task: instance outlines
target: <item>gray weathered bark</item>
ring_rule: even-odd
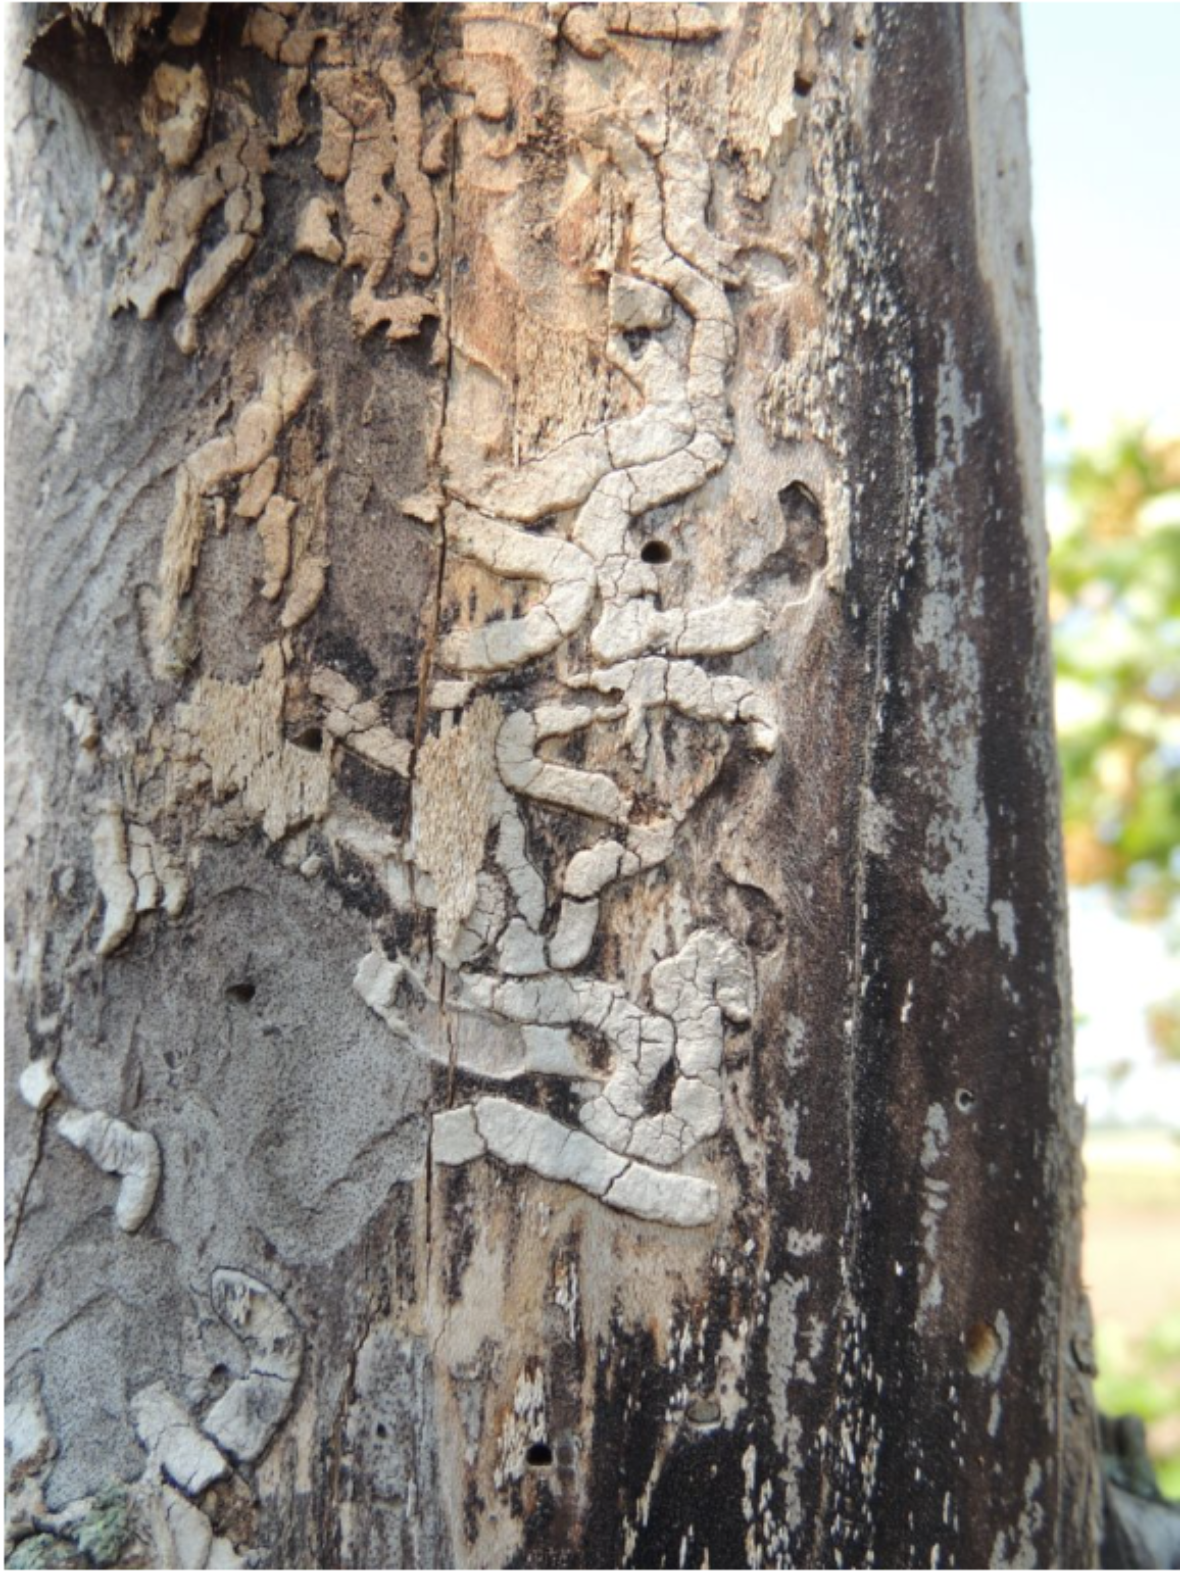
[[[8,1151],[10,1533],[25,1564],[77,1556],[178,1565],[1089,1565],[1097,1518],[1045,622],[1034,307],[1019,33],[1014,8],[469,5],[31,7],[29,66],[15,65],[9,232],[10,1085]]]

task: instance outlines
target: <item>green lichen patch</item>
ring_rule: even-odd
[[[69,1543],[45,1533],[24,1539],[16,1545],[5,1563],[8,1570],[60,1569],[77,1568],[80,1562],[76,1549]]]
[[[96,1496],[92,1509],[79,1525],[75,1536],[79,1551],[94,1567],[105,1568],[115,1565],[130,1534],[130,1519],[126,1490],[122,1485],[113,1485],[103,1490]]]

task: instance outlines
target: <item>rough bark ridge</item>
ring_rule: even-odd
[[[1018,22],[1006,8],[467,5],[36,8],[11,189],[10,585],[12,946],[8,1204],[11,1528],[26,1564],[104,1543],[125,1562],[199,1566],[1090,1564],[1096,1512],[1054,786],[1043,612],[1035,349]]]

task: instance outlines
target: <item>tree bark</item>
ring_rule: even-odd
[[[10,1540],[18,1562],[298,1566],[1092,1565],[1098,1513],[1087,1316],[1078,1271],[1080,1189],[1043,583],[1036,338],[1019,30],[1014,7],[468,6],[26,7],[28,65],[13,64],[9,330],[10,1018],[8,1142]]]

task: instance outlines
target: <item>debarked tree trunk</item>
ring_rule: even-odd
[[[1044,600],[1036,351],[1021,54],[1015,8],[470,4],[24,7],[13,61],[9,250],[9,1534],[13,1563],[302,1566],[1088,1565],[1094,1556],[1095,1475]]]

